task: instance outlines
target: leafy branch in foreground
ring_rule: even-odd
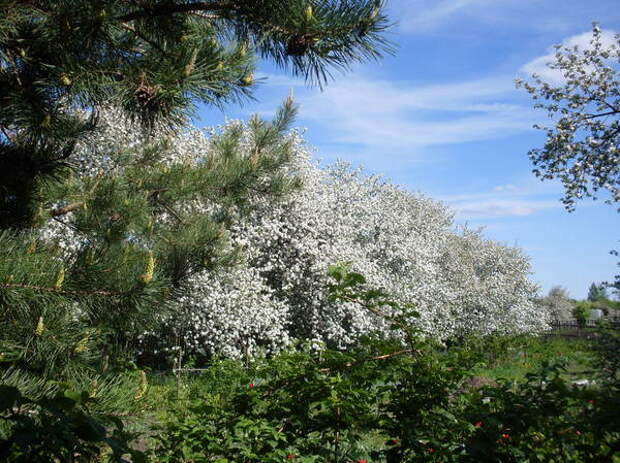
[[[125,429],[122,421],[115,417],[95,414],[89,409],[94,400],[86,391],[80,393],[67,389],[61,390],[52,397],[34,400],[23,396],[17,388],[0,385],[0,458],[6,463],[43,463],[51,461],[62,461],[76,463],[84,463],[99,461],[125,463],[129,461],[126,457],[130,456],[133,463],[147,462],[144,454],[131,448],[130,443],[136,436]]]
[[[415,348],[419,331],[414,327],[413,320],[420,317],[419,312],[415,311],[411,304],[404,304],[395,300],[383,290],[368,288],[366,279],[362,274],[351,271],[351,263],[330,266],[327,273],[335,282],[328,285],[329,299],[333,301],[350,302],[360,305],[376,316],[384,319],[389,323],[392,330],[399,330],[405,336],[410,348],[410,352],[418,352]]]

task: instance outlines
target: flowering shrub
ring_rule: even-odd
[[[226,214],[226,229],[214,232],[218,236],[228,233],[228,254],[237,256],[232,265],[203,265],[186,272],[178,283],[179,292],[171,315],[165,317],[164,324],[176,335],[161,348],[182,348],[185,352],[233,357],[280,350],[296,338],[340,348],[352,345],[363,335],[389,332],[389,323],[354,303],[335,303],[326,296],[327,266],[339,262],[351,262],[354,270],[365,275],[370,285],[383,288],[397,301],[413,305],[420,314],[415,327],[430,336],[443,339],[473,333],[537,331],[545,327],[548,317],[533,304],[537,288],[528,278],[529,262],[520,250],[484,239],[479,232],[455,229],[450,210],[443,204],[341,163],[322,169],[312,162],[310,154],[298,133],[292,132],[287,141],[295,151],[292,159],[261,181],[273,183],[280,178],[298,178],[302,185],[286,198],[250,193],[243,202],[229,203],[225,199],[189,199],[176,209],[192,216]],[[240,136],[235,151],[251,159],[252,148],[259,142],[253,138],[252,122],[247,125],[234,121],[207,134],[193,128],[177,135],[161,135],[166,168],[209,163],[220,142],[219,134],[234,131]],[[81,173],[88,177],[108,169],[122,172],[122,151],[142,146],[146,142],[131,125],[112,112],[102,116],[103,129],[78,148]],[[48,241],[55,241],[69,254],[79,246],[79,237],[66,233],[52,220],[42,233]],[[153,227],[174,220],[165,209],[158,216]]]
[[[479,233],[466,230],[454,233],[450,212],[444,205],[419,195],[412,194],[375,176],[367,176],[341,163],[323,171],[312,164],[300,144],[300,154],[292,171],[301,176],[303,186],[287,200],[276,204],[267,202],[233,225],[231,233],[232,242],[243,250],[240,266],[261,277],[253,277],[253,286],[259,281],[266,287],[261,294],[269,296],[270,303],[247,298],[235,309],[251,323],[253,314],[271,310],[273,318],[285,321],[278,337],[307,339],[341,348],[352,343],[362,335],[377,331],[386,333],[387,323],[355,304],[333,304],[325,298],[326,270],[331,263],[348,261],[375,286],[382,287],[400,301],[414,304],[421,314],[418,324],[428,334],[442,338],[474,332],[526,332],[540,330],[546,324],[546,314],[538,310],[533,301],[537,288],[528,279],[529,263],[520,250],[485,240]],[[209,284],[196,284],[206,276],[196,275],[190,279],[189,312],[216,313],[220,307]],[[213,325],[202,324],[186,333],[189,339],[214,337]],[[248,284],[246,280],[238,279],[236,292]],[[238,324],[240,316],[229,319]]]

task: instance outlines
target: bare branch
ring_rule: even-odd
[[[57,208],[50,211],[50,213],[52,217],[56,217],[64,215],[81,208],[86,204],[82,201],[79,202],[76,202],[63,207]]]

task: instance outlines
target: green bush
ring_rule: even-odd
[[[594,351],[597,353],[595,363],[599,376],[605,383],[618,384],[620,381],[620,331],[609,326],[608,322],[603,322],[599,325],[597,341],[594,345]]]
[[[301,351],[284,353],[272,359],[256,361],[247,371],[243,381],[226,391],[218,388],[194,397],[187,413],[171,417],[159,432],[155,460],[167,463],[195,462],[242,463],[291,461],[298,462],[474,463],[483,462],[581,462],[618,461],[620,436],[620,394],[617,387],[579,387],[570,383],[561,364],[547,364],[520,383],[502,381],[477,389],[466,381],[481,353],[470,347],[455,346],[444,348],[419,339],[413,350],[397,341],[367,340],[364,345],[346,353],[333,351]]]
[[[488,387],[478,390],[469,397],[467,416],[477,430],[464,442],[463,455],[450,461],[471,463],[482,461],[515,462],[584,462],[615,461],[614,456],[619,457],[620,421],[615,411],[619,404],[618,390],[586,388],[573,385],[562,377],[563,369],[560,365],[547,364],[540,371],[527,375],[527,381],[516,386],[505,381],[496,387]]]
[[[582,301],[577,304],[573,310],[573,315],[577,321],[580,328],[584,328],[589,317],[590,317],[592,310],[592,305],[590,302]]]
[[[130,449],[129,442],[136,436],[125,431],[122,420],[111,416],[99,416],[90,412],[89,405],[95,400],[86,392],[62,391],[52,397],[33,400],[24,397],[18,388],[10,386],[0,385],[0,460],[7,463],[35,463],[64,462],[73,463],[104,462],[127,462],[138,463],[145,460],[143,453]],[[125,456],[131,456],[131,460],[127,460]]]
[[[421,341],[415,351],[403,347],[401,343],[386,341],[370,341],[352,352],[323,351],[319,353],[307,351],[285,353],[273,359],[259,362],[252,367],[252,382],[238,386],[228,394],[207,394],[194,402],[189,415],[169,422],[162,431],[157,456],[161,462],[280,462],[287,459],[303,462],[377,460],[399,455],[405,447],[410,450],[427,446],[419,441],[438,441],[455,430],[433,425],[450,417],[455,397],[467,373],[469,354],[461,350],[441,351]]]

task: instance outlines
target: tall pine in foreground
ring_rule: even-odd
[[[286,194],[296,183],[285,173],[294,142],[287,134],[296,110],[290,98],[270,123],[254,117],[246,127],[231,125],[214,137],[201,156],[185,160],[170,155],[196,103],[222,105],[252,97],[256,57],[270,59],[313,84],[324,85],[333,70],[345,70],[355,61],[376,57],[390,48],[381,35],[387,26],[382,2],[373,0],[277,0],[212,1],[140,0],[0,1],[0,353],[0,380],[18,383],[26,378],[69,379],[107,371],[121,352],[132,358],[135,342],[182,294],[182,283],[189,273],[224,265],[235,259],[235,251],[227,245],[226,230],[235,214],[243,214],[250,195],[270,197]],[[125,150],[109,152],[97,137],[97,127],[108,117],[122,118],[133,133]],[[82,156],[85,145],[98,150],[99,164]],[[207,210],[181,206],[192,202],[212,205]]]
[[[108,149],[110,132],[93,134],[76,146],[76,171],[63,182],[50,184],[40,190],[44,204],[37,218],[38,228],[0,231],[0,360],[12,375],[15,369],[34,377],[60,380],[108,372],[118,359],[135,360],[141,335],[157,325],[183,294],[183,283],[193,272],[214,270],[233,263],[239,251],[228,244],[227,230],[237,217],[246,213],[257,198],[279,198],[296,186],[296,180],[285,171],[294,152],[294,137],[287,134],[296,109],[289,98],[271,123],[255,117],[247,124],[230,124],[208,138],[196,130],[172,136],[159,129],[146,139],[126,120],[127,131],[113,134],[124,141],[123,148]],[[115,124],[122,115],[110,109],[101,115],[100,123]]]
[[[97,124],[98,108],[105,104],[119,107],[147,128],[160,124],[179,127],[198,103],[221,105],[251,97],[256,81],[254,75],[257,56],[267,59],[314,84],[325,84],[333,70],[346,70],[353,62],[376,57],[390,48],[382,34],[388,25],[381,0],[205,0],[0,0],[0,227],[28,227],[37,213],[42,183],[62,179],[71,163],[74,144]],[[75,114],[81,108],[90,112],[91,117],[86,119]]]

